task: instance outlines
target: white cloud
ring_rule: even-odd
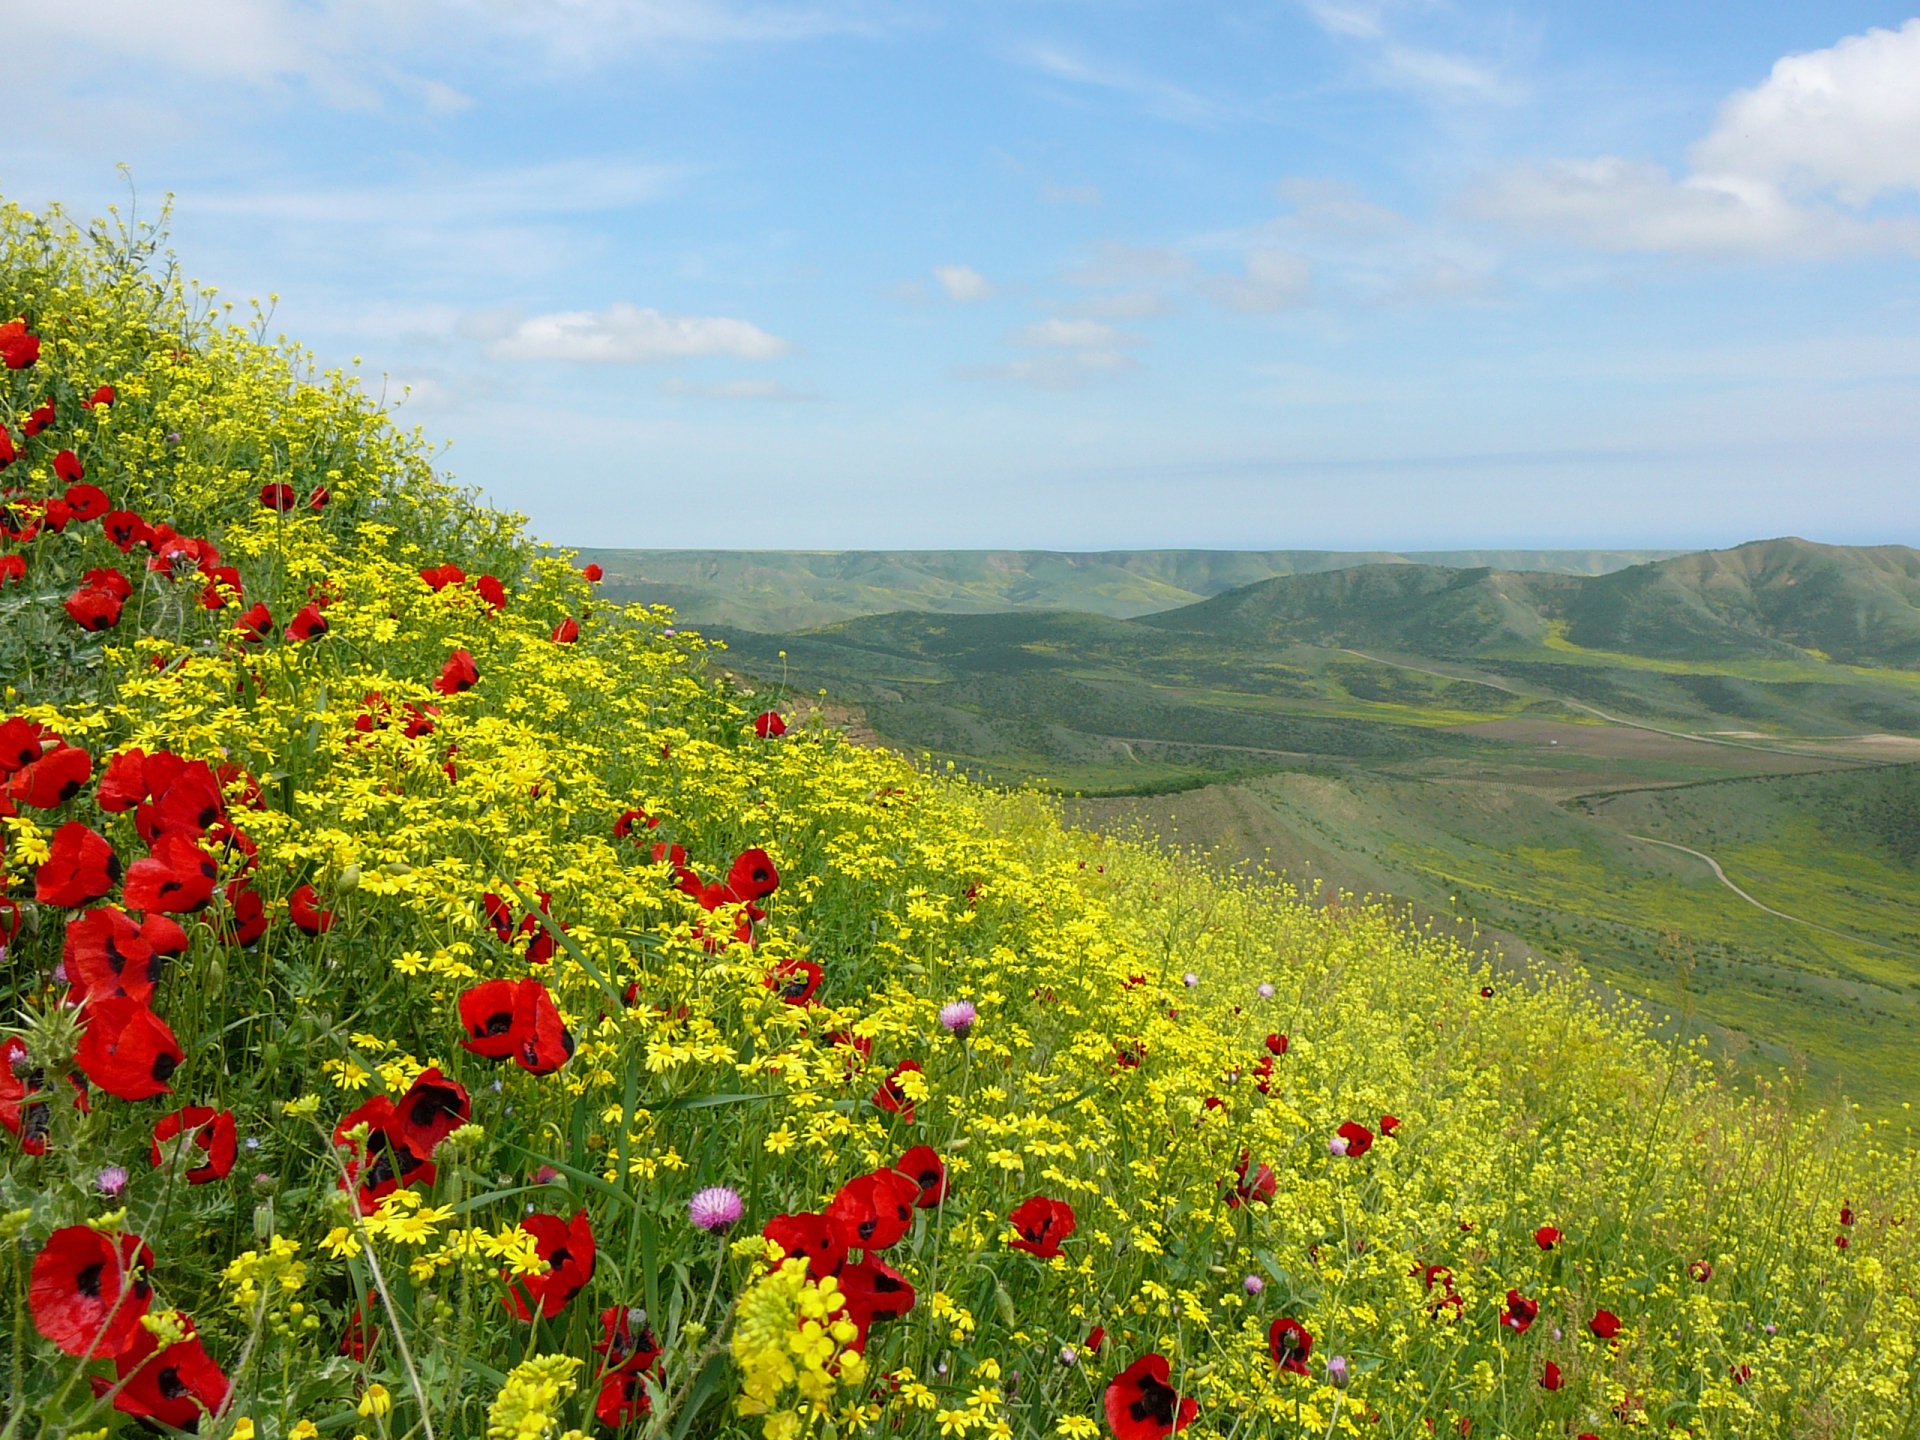
[[[1291,252],[1275,249],[1255,249],[1246,254],[1243,274],[1214,277],[1209,286],[1217,301],[1226,307],[1244,313],[1271,313],[1294,307],[1306,299],[1311,290],[1312,268],[1304,258]]]
[[[103,56],[116,56],[146,69],[263,88],[303,80],[323,103],[342,108],[374,109],[391,93],[407,96],[433,114],[465,109],[469,97],[420,71],[459,51],[482,57],[511,53],[515,61],[568,69],[596,68],[637,53],[676,54],[689,48],[791,42],[838,34],[877,33],[898,20],[873,0],[811,0],[807,3],[743,3],[739,0],[193,0],[189,9],[155,0],[0,0],[0,19],[13,50],[68,67],[97,68]]]
[[[1058,47],[1039,45],[1030,47],[1016,57],[1020,63],[1048,77],[1125,96],[1155,117],[1197,127],[1217,127],[1240,114],[1238,107],[1214,99],[1187,88],[1141,72],[1117,62],[1089,58]]]
[[[1063,205],[1098,206],[1103,202],[1103,193],[1098,185],[1089,183],[1061,185],[1049,183],[1043,186],[1041,192],[1042,198],[1049,204]]]
[[[488,347],[490,355],[502,359],[550,359],[599,364],[640,364],[703,356],[724,355],[753,360],[773,359],[789,351],[789,343],[744,320],[722,317],[667,316],[654,309],[618,303],[603,311],[558,312],[526,318]]]
[[[1127,344],[1137,343],[1138,339],[1097,320],[1051,317],[1014,332],[1009,338],[1015,344],[1040,347],[1109,350]]]
[[[1357,51],[1373,83],[1384,87],[1422,92],[1437,100],[1513,104],[1526,97],[1525,87],[1489,63],[1450,51],[1414,44],[1398,32],[1402,11],[1437,9],[1430,4],[1393,0],[1299,0],[1309,17],[1324,31]]]
[[[1008,381],[1050,391],[1078,390],[1091,381],[1110,377],[1140,368],[1138,359],[1122,351],[1108,348],[1047,353],[966,372],[964,377]]]
[[[1920,17],[1894,31],[1876,28],[1823,50],[1782,57],[1762,84],[1731,96],[1722,107],[1714,130],[1693,149],[1690,160],[1696,172],[1766,178],[1797,191],[1831,191],[1844,204],[1858,208],[1889,192],[1920,189]]]
[[[996,293],[994,286],[978,271],[966,265],[944,265],[933,268],[933,275],[949,299],[957,303],[976,303],[990,298]]]
[[[667,381],[662,387],[665,393],[676,397],[792,403],[816,400],[814,395],[792,389],[778,381],[767,379],[746,379],[709,383],[692,382],[676,378]]]
[[[1920,222],[1903,215],[1874,214],[1870,207],[1882,195],[1920,190],[1920,19],[1895,31],[1875,29],[1824,50],[1784,57],[1761,84],[1726,100],[1712,131],[1691,149],[1689,172],[1676,176],[1658,164],[1610,156],[1521,166],[1487,180],[1466,197],[1468,211],[1531,233],[1599,250],[1780,260],[1814,260],[1877,251],[1920,255]]]
[[[1469,212],[1538,235],[1615,253],[1640,252],[1765,259],[1822,259],[1850,253],[1891,249],[1920,254],[1920,224],[1911,221],[1862,219],[1827,207],[1799,205],[1772,181],[1730,174],[1693,174],[1676,179],[1662,165],[1610,157],[1515,168],[1479,186],[1466,198]]]
[[[458,225],[617,211],[658,199],[681,173],[673,167],[578,157],[539,165],[478,172],[422,173],[402,181],[370,186],[201,194],[192,199],[196,211],[312,225],[383,223]]]

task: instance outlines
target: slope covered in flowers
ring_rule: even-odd
[[[215,1437],[656,1435],[1159,1436],[1910,1435],[1918,1417],[1912,1161],[1863,1126],[1721,1091],[1697,1056],[1661,1048],[1562,981],[1498,988],[1465,955],[1369,906],[1324,905],[1061,828],[1037,797],[984,793],[781,719],[706,671],[703,644],[655,612],[598,606],[591,578],[450,487],[348,380],[239,330],[140,264],[142,245],[0,212],[0,748],[6,1063],[0,1070],[0,1196],[9,1440],[168,1425]]]

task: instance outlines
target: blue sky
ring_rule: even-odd
[[[1792,533],[1838,542],[1920,542],[1920,25],[1913,8],[1842,0],[1495,5],[1445,0],[979,0],[965,4],[695,0],[145,0],[0,0],[10,95],[0,141],[0,195],[92,213],[127,196],[116,164],[130,165],[143,209],[174,193],[173,241],[185,267],[237,301],[277,293],[276,324],[331,363],[352,360],[446,451],[446,467],[562,544],[768,548],[1692,546]]]

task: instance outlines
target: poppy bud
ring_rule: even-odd
[[[205,974],[207,987],[210,993],[216,994],[220,993],[224,985],[225,973],[224,965],[221,959],[217,956],[208,962]]]
[[[337,877],[333,888],[336,894],[347,894],[357,890],[361,877],[361,872],[359,866],[350,864]]]

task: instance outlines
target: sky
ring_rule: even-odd
[[[328,365],[355,363],[401,424],[445,445],[442,466],[561,545],[729,548],[1385,548],[1717,546],[1786,533],[1837,543],[1920,543],[1920,29],[1913,0],[1622,0],[1494,5],[1472,0],[893,0],[84,0],[0,0],[7,53],[0,195],[34,209],[152,214],[172,195],[171,248],[225,302],[275,295],[273,323]]]

